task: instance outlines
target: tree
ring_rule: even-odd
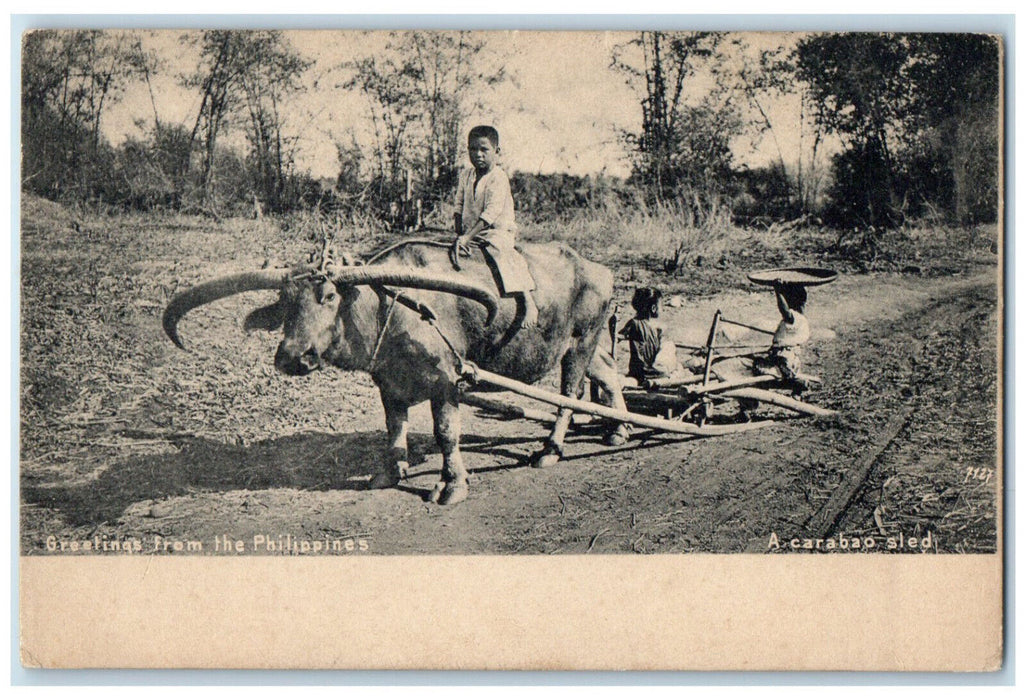
[[[885,34],[847,33],[815,35],[800,42],[796,51],[798,74],[809,86],[817,120],[827,131],[840,137],[851,157],[841,154],[835,162],[845,176],[835,178],[834,196],[846,209],[846,214],[857,216],[869,225],[888,225],[898,222],[902,215],[899,190],[895,186],[896,165],[895,154],[906,140],[911,127],[911,85],[908,73],[909,61],[909,46],[901,35]]]
[[[339,171],[335,184],[335,188],[338,192],[347,197],[359,197],[361,193],[360,173],[363,155],[354,135],[351,131],[348,141],[337,140],[335,144],[339,167]]]
[[[818,122],[843,140],[846,150],[835,158],[835,175],[832,196],[839,219],[850,224],[854,220],[870,225],[892,225],[931,203],[962,223],[996,216],[999,136],[997,132],[1000,77],[999,43],[990,36],[961,34],[823,34],[806,37],[795,50],[799,76],[808,84]]]
[[[200,47],[200,65],[195,72],[183,78],[184,85],[201,88],[201,102],[191,137],[193,143],[201,133],[203,145],[202,178],[205,205],[216,210],[215,183],[216,177],[215,166],[218,140],[233,117],[246,124],[246,131],[251,147],[250,164],[254,171],[256,188],[272,207],[280,207],[287,172],[291,167],[295,141],[284,137],[280,106],[285,98],[301,90],[300,78],[311,64],[298,56],[279,31],[234,31],[216,30],[186,37],[186,41]]]
[[[481,106],[478,88],[494,86],[509,78],[504,64],[489,65],[485,40],[471,32],[408,32],[403,35],[403,44],[413,63],[415,81],[419,94],[419,101],[426,106],[424,128],[421,136],[425,142],[421,164],[422,178],[435,195],[440,190],[447,192],[455,186],[459,165],[458,160],[467,118],[472,110]]]
[[[105,109],[120,99],[129,80],[134,76],[150,70],[154,62],[153,57],[142,49],[139,35],[130,32],[41,30],[25,34],[22,56],[22,113],[23,181],[39,193],[53,197],[70,193],[82,197],[91,197],[110,175],[108,171],[110,151],[102,137],[101,125]]]
[[[756,169],[745,176],[751,181],[752,176],[757,180],[769,178],[774,195],[763,209],[774,212],[775,217],[812,213],[816,208],[822,176],[820,172],[818,158],[823,136],[823,126],[809,116],[809,91],[795,80],[796,70],[793,47],[783,45],[752,51],[743,39],[737,39],[741,61],[737,71],[738,92],[747,100],[748,108],[745,130],[759,138],[769,137],[776,153],[776,159],[768,167]],[[771,120],[771,104],[790,94],[799,98],[799,114],[797,122],[789,121],[785,128],[798,127],[797,152],[786,152],[778,136],[778,125]]]
[[[338,86],[345,90],[358,89],[369,98],[370,119],[373,128],[376,193],[379,203],[387,206],[397,199],[405,198],[409,174],[415,175],[416,183],[411,183],[429,203],[447,195],[454,186],[459,168],[458,156],[469,114],[481,105],[482,92],[508,78],[502,63],[489,51],[486,40],[473,32],[391,32],[385,45],[374,53],[349,62],[343,66],[349,76]]]
[[[285,45],[280,34],[270,32],[253,36],[247,48],[252,55],[249,69],[242,73],[241,82],[246,112],[249,118],[248,134],[256,182],[263,199],[275,209],[282,209],[287,179],[293,170],[297,137],[285,135],[286,125],[281,107],[285,100],[303,89],[300,79],[310,64]]]
[[[351,77],[340,86],[344,89],[358,89],[370,98],[369,108],[374,134],[374,152],[376,167],[377,194],[381,202],[390,202],[397,194],[403,171],[413,165],[410,144],[410,132],[423,116],[412,66],[392,50],[378,55],[370,55],[351,62],[345,66],[352,72]]]
[[[614,49],[613,64],[641,94],[642,124],[640,133],[626,135],[634,153],[634,178],[657,200],[676,200],[702,207],[729,189],[731,166],[730,139],[740,131],[741,123],[737,108],[723,82],[715,79],[723,58],[718,51],[724,35],[714,32],[658,32],[642,32],[630,41]],[[713,78],[698,89],[699,78]]]
[[[115,150],[113,194],[118,203],[129,208],[146,210],[156,208],[177,209],[181,207],[183,193],[188,190],[188,169],[190,157],[189,129],[182,124],[163,124],[158,121],[150,128],[146,139],[129,137]]]
[[[938,200],[957,223],[965,224],[994,219],[997,210],[999,185],[998,176],[1001,142],[1000,134],[1001,46],[995,37],[979,34],[918,34],[909,36],[912,53],[916,59],[908,70],[913,81],[919,87],[915,95],[917,112],[921,114],[920,139],[937,158],[943,176],[936,189],[924,191],[923,196]]]
[[[756,116],[751,121],[755,131],[760,134],[768,133],[771,137],[781,165],[785,165],[785,158],[772,122],[767,112],[766,103],[791,90],[794,67],[784,47],[760,50],[754,57],[747,53],[743,40],[736,40],[734,45],[738,47],[740,58],[740,65],[737,71],[738,89]]]

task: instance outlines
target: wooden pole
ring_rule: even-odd
[[[864,484],[880,456],[907,425],[912,415],[912,409],[907,407],[890,421],[888,427],[881,433],[879,441],[875,443],[858,463],[845,475],[845,479],[833,492],[825,505],[809,519],[804,528],[805,532],[816,537],[825,538],[830,535]]]
[[[701,394],[709,394],[721,392],[737,388],[780,381],[779,378],[771,375],[759,375],[727,381],[717,382],[704,384],[694,390],[694,393]]]
[[[707,354],[702,383],[704,385],[708,384],[712,365],[714,344],[719,322],[721,315],[721,311],[717,310],[711,325],[706,347]]]
[[[565,396],[537,388],[477,367],[477,380],[496,386],[545,403],[613,420],[659,431],[700,436],[715,436],[747,431],[760,428],[775,422],[771,420],[729,425],[704,426],[700,427],[687,423],[636,414]]]
[[[670,377],[658,378],[647,380],[644,387],[633,378],[628,377],[622,378],[622,389],[629,389],[652,390],[681,388],[703,383],[703,376],[696,376],[681,378]],[[753,385],[776,382],[780,381],[779,377],[768,375],[755,375],[755,376],[720,382],[707,383],[690,391],[703,394],[718,392]]]
[[[617,335],[618,318],[617,313],[619,307],[617,305],[614,309],[608,321],[608,329],[610,336],[610,355],[615,362],[616,357]]]
[[[664,389],[675,388],[699,383],[703,380],[701,376],[694,376],[685,378],[661,377],[646,380],[646,385],[644,390],[653,389]],[[630,377],[621,377],[621,385],[623,389],[642,389],[641,385],[636,378]]]
[[[737,398],[745,398],[752,399],[789,409],[797,412],[820,416],[828,416],[835,415],[835,411],[817,406],[770,391],[754,388],[740,388],[721,392],[718,396]]]
[[[745,328],[765,334],[770,335],[774,335],[775,331],[768,330],[737,321],[730,320],[725,318],[720,318],[721,322]]]
[[[504,416],[532,420],[545,423],[555,423],[557,416],[552,413],[530,408],[525,408],[509,403],[502,402],[479,395],[467,393],[461,396],[460,403],[472,406],[497,413]]]

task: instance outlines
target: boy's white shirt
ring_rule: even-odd
[[[802,314],[792,310],[794,322],[789,324],[785,319],[781,321],[773,337],[772,344],[775,347],[789,347],[801,345],[808,341],[811,335],[811,331],[809,323],[806,317]]]
[[[464,228],[468,228],[479,219],[483,219],[491,229],[516,233],[515,210],[508,178],[500,166],[496,166],[475,183],[477,175],[475,169],[471,167],[463,170],[460,176],[455,203],[462,216]]]

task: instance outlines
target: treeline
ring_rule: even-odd
[[[687,203],[698,216],[725,203],[739,216],[781,218],[818,214],[835,226],[889,227],[926,215],[962,225],[996,220],[999,192],[1001,81],[1001,50],[997,38],[978,34],[815,34],[802,37],[793,48],[747,51],[733,35],[713,32],[643,32],[614,53],[614,65],[639,87],[643,116],[642,130],[626,135],[633,158],[633,179],[651,199]],[[798,94],[801,106],[801,141],[797,152],[783,152],[767,107],[771,100]],[[740,171],[733,165],[732,138],[755,133],[777,146],[777,163],[754,171]],[[821,163],[824,142],[831,137],[841,144],[824,167]],[[691,91],[695,83],[711,87]]]
[[[483,35],[469,32],[391,32],[364,56],[325,69],[336,77],[328,88],[308,79],[313,62],[293,48],[283,33],[271,31],[211,31],[183,33],[180,51],[195,58],[195,68],[174,78],[197,96],[195,115],[184,123],[168,122],[158,112],[151,78],[171,72],[137,32],[45,30],[25,35],[22,54],[22,187],[48,198],[128,209],[197,212],[215,216],[312,208],[368,213],[397,229],[419,229],[452,195],[469,117],[487,103],[490,90],[516,77],[506,74],[506,60]],[[694,222],[728,212],[738,224],[818,217],[835,227],[891,227],[922,217],[959,224],[995,221],[999,202],[1001,47],[996,37],[970,34],[808,34],[786,46],[758,50],[741,35],[711,32],[641,32],[612,50],[611,67],[636,90],[641,128],[620,134],[631,168],[630,177],[514,174],[513,184],[518,210],[527,219],[554,220],[581,210],[645,207],[684,213]],[[320,182],[298,168],[300,124],[289,102],[309,88],[357,92],[367,99],[363,127],[334,134],[339,174]],[[141,134],[112,147],[102,132],[103,117],[131,85],[148,87],[153,115],[137,115]],[[777,153],[772,163],[755,169],[740,166],[735,152],[740,138]],[[799,122],[775,123],[771,106],[789,98],[800,106]],[[798,144],[783,134],[798,127]]]
[[[816,120],[829,133],[840,135],[844,149],[832,159],[832,184],[829,191],[830,211],[836,221],[860,221],[879,226],[893,226],[909,216],[939,213],[945,220],[962,225],[997,220],[1000,185],[999,168],[1002,139],[1000,128],[1002,51],[996,37],[976,34],[925,34],[887,35],[846,34],[818,36],[800,43],[795,53],[796,76],[807,84]]]
[[[164,68],[158,56],[144,50],[140,36],[131,32],[41,30],[26,35],[22,46],[22,185],[29,190],[52,199],[129,209],[192,211],[218,216],[255,208],[282,211],[313,205],[323,193],[318,182],[295,168],[297,137],[290,133],[282,105],[302,88],[300,78],[310,64],[290,48],[279,32],[213,31],[184,36],[182,49],[200,57],[195,72],[177,76],[180,84],[199,90],[200,105],[193,124],[165,123],[157,111],[150,78]],[[152,119],[137,118],[145,137],[132,137],[113,148],[100,130],[103,116],[133,81],[144,82],[151,92]],[[246,149],[224,143],[228,130],[244,135]]]

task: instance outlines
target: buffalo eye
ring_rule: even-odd
[[[325,304],[332,303],[339,298],[335,285],[329,282],[324,282],[317,290],[317,296],[321,304]]]

